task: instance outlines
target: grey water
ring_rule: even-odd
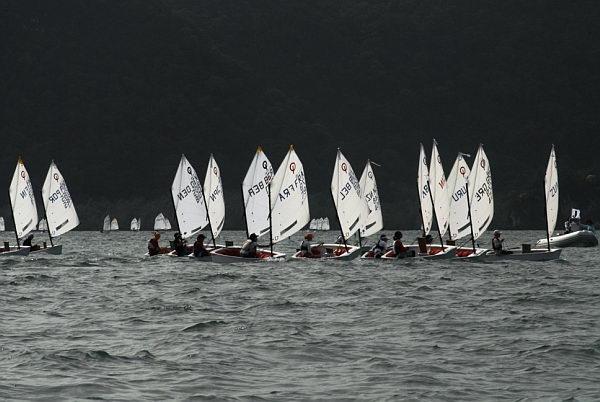
[[[600,249],[565,249],[559,262],[469,263],[461,261],[294,261],[227,265],[194,261],[185,258],[143,257],[150,232],[71,232],[59,240],[65,248],[62,256],[0,258],[0,400],[99,399],[105,400],[208,399],[264,400],[349,399],[374,400],[600,400]],[[507,244],[516,246],[545,236],[541,231],[504,232]],[[292,253],[300,239],[299,235],[277,246],[277,251]],[[224,232],[224,240],[243,240],[243,232]],[[320,240],[334,241],[338,233],[320,233]],[[13,242],[10,233],[2,233],[0,239]],[[408,232],[404,239],[412,239],[417,232]]]

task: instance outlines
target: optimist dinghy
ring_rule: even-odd
[[[360,229],[367,217],[368,213],[368,207],[366,202],[361,193],[360,184],[350,164],[338,148],[331,184],[331,192],[340,227],[343,244],[311,244],[311,254],[300,251],[294,254],[293,258],[300,259],[313,259],[318,258],[322,259],[351,260],[360,256],[361,247],[347,245],[346,240]]]

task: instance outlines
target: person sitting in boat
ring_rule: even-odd
[[[199,234],[193,246],[193,253],[195,257],[205,257],[210,255],[210,254],[204,245],[205,235],[203,234]]]
[[[402,239],[403,235],[401,231],[396,231],[393,237],[394,243],[393,248],[394,246],[394,253],[397,259],[398,258],[405,258],[409,256],[409,249],[404,246],[401,239]]]
[[[426,244],[432,244],[433,242],[433,238],[431,234],[427,234],[425,237],[425,240]]]
[[[160,236],[161,236],[159,232],[154,232],[153,238],[150,239],[148,243],[148,252],[150,256],[152,256],[160,254],[161,250],[159,243]]]
[[[24,240],[23,245],[23,246],[31,248],[30,249],[30,251],[35,251],[40,249],[40,246],[36,244],[32,244],[32,243],[34,236],[35,235],[31,234]]]
[[[388,239],[386,235],[382,234],[377,242],[371,249],[374,258],[381,258],[385,252],[386,252],[388,247],[387,244]]]
[[[257,258],[257,249],[258,245],[257,241],[258,237],[255,233],[252,233],[245,242],[242,246],[240,250],[240,256],[246,258]]]
[[[300,253],[299,255],[302,257],[309,257],[307,258],[313,257],[313,254],[311,248],[311,244],[314,237],[315,236],[311,233],[307,233],[304,237],[304,238],[300,245],[299,249]]]
[[[186,241],[184,240],[179,232],[176,232],[174,235],[173,247],[176,252],[177,256],[184,256],[188,254]]]
[[[501,236],[502,232],[498,230],[494,230],[493,235],[492,244],[492,248],[496,255],[499,255],[512,254],[512,252],[508,250],[504,250],[503,248],[503,244],[504,240]]]

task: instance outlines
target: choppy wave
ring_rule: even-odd
[[[446,400],[600,400],[597,374],[600,360],[598,288],[600,249],[565,249],[562,261],[549,263],[479,264],[456,261],[428,262],[414,260],[382,263],[355,260],[347,263],[292,261],[281,263],[220,265],[185,259],[144,257],[147,233],[73,233],[61,238],[65,255],[0,259],[0,303],[2,323],[0,327],[0,400],[52,399],[148,400],[165,399],[220,399],[285,400],[289,399]],[[506,240],[514,245],[544,237],[536,232],[505,232]],[[293,253],[297,238],[277,250]],[[226,232],[224,240],[240,240],[241,232]],[[335,240],[335,232],[319,234],[325,241]]]

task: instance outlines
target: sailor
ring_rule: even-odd
[[[503,244],[504,240],[505,239],[501,238],[502,232],[498,230],[494,230],[493,235],[492,244],[492,248],[496,255],[499,255],[512,254],[512,252],[508,250],[503,250]]]
[[[31,248],[30,249],[30,251],[35,251],[40,249],[40,246],[36,244],[34,245],[32,245],[32,243],[34,236],[33,234],[30,234],[23,243],[23,246]]]
[[[154,232],[154,237],[149,240],[148,245],[148,252],[150,256],[152,256],[160,254],[161,250],[160,246],[159,245],[159,240],[161,236],[159,232]]]
[[[209,256],[210,254],[204,245],[205,235],[201,233],[202,234],[199,234],[193,246],[193,253],[195,257],[202,257]]]
[[[242,246],[240,250],[240,256],[246,258],[257,258],[257,249],[258,245],[257,241],[258,237],[255,233],[252,233],[245,242]]]
[[[377,242],[371,249],[374,258],[381,258],[384,253],[386,252],[388,246],[387,245],[388,237],[384,234],[382,234]]]
[[[311,233],[307,233],[304,237],[304,238],[300,245],[299,249],[300,253],[299,255],[302,257],[313,257],[313,254],[311,250],[311,243],[314,237],[315,236]]]
[[[179,256],[184,256],[188,254],[187,249],[186,241],[184,240],[179,232],[176,232],[174,235],[173,247],[178,257]]]
[[[394,243],[393,248],[394,246],[394,251],[396,258],[404,258],[409,256],[409,249],[404,246],[402,242],[402,236],[403,236],[401,231],[396,231],[393,237]]]

